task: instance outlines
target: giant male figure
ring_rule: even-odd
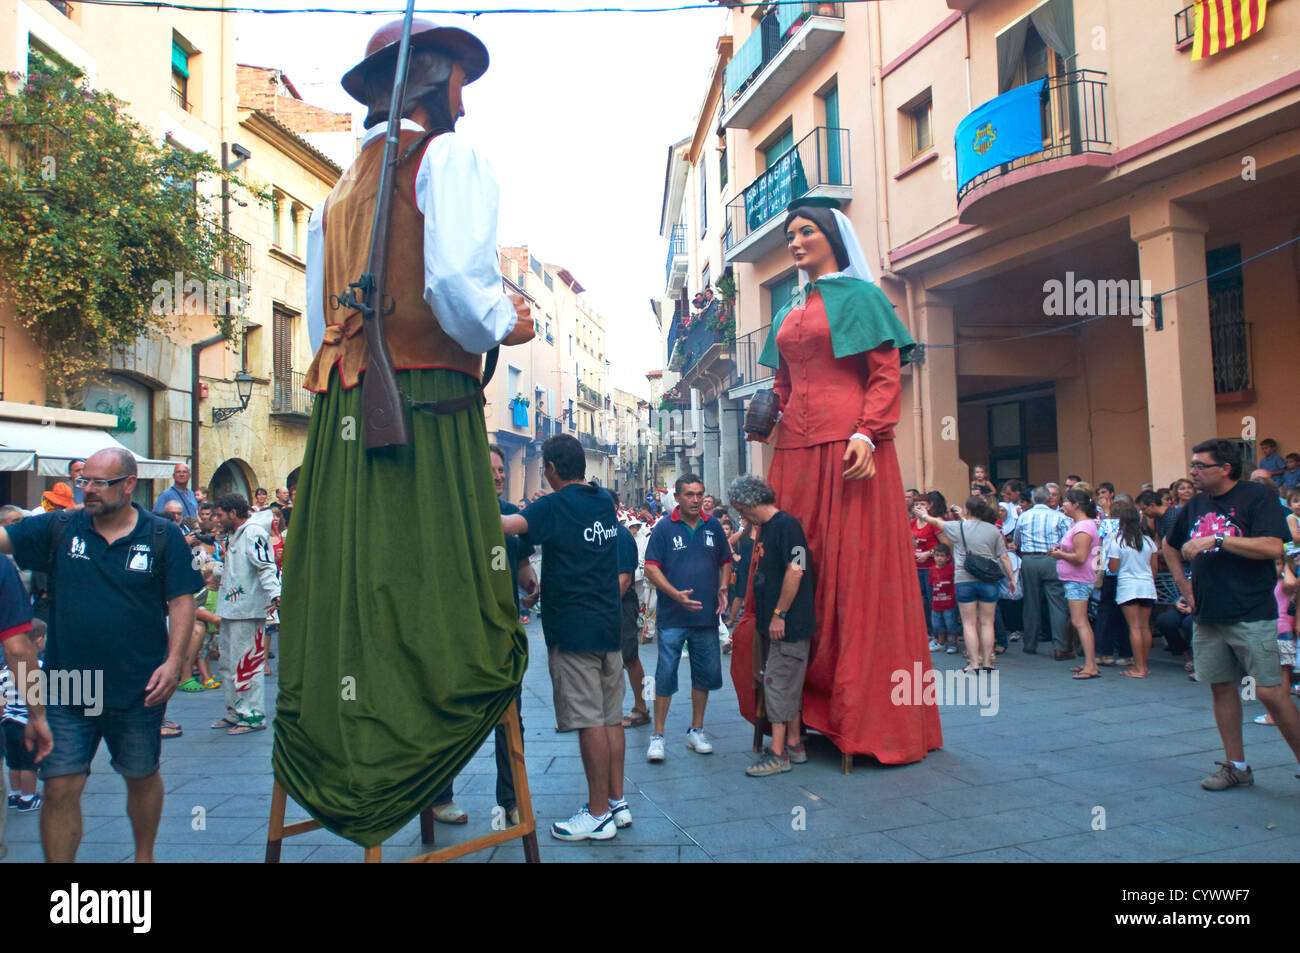
[[[425,808],[470,759],[514,697],[527,663],[527,641],[518,621],[508,568],[495,555],[505,550],[482,409],[481,356],[499,344],[525,344],[534,334],[524,299],[505,296],[496,247],[497,187],[490,167],[453,129],[462,111],[461,88],[485,73],[489,59],[483,44],[469,32],[415,20],[391,219],[384,331],[410,429],[409,444],[367,452],[363,437],[362,393],[369,355],[361,314],[340,300],[366,268],[402,23],[390,23],[370,38],[365,59],[343,76],[343,88],[368,107],[361,152],[308,223],[307,320],[316,352],[304,385],[316,395],[285,558],[281,621],[281,658],[273,762],[276,780],[324,826],[366,847],[377,845]]]

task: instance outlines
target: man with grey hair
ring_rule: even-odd
[[[101,740],[106,742],[112,755],[111,767],[125,778],[137,862],[151,862],[164,793],[159,764],[165,704],[177,687],[184,646],[194,624],[194,594],[203,583],[177,525],[140,509],[130,501],[137,482],[135,458],[123,448],[109,448],[89,456],[79,483],[84,492],[85,508],[35,516],[0,529],[0,552],[13,553],[20,565],[49,574],[58,593],[51,610],[46,662],[52,686],[58,676],[59,696],[46,699],[46,712],[55,748],[38,766],[46,787],[40,834],[48,862],[74,862],[82,831],[81,795]]]
[[[743,474],[730,482],[727,498],[747,522],[760,527],[753,553],[753,586],[757,640],[752,654],[755,680],[762,681],[766,714],[772,726],[772,744],[757,763],[746,768],[746,774],[755,778],[791,771],[791,762],[802,763],[808,759],[800,739],[802,695],[811,637],[816,628],[814,600],[815,578],[804,531],[796,518],[776,507],[774,489],[759,477]]]
[[[1041,624],[1042,600],[1046,597],[1051,629],[1050,636],[1055,646],[1054,657],[1057,661],[1074,657],[1065,641],[1065,631],[1068,614],[1063,585],[1057,574],[1056,561],[1049,554],[1065,534],[1072,523],[1067,516],[1050,507],[1051,489],[1056,484],[1047,484],[1033,489],[1031,499],[1034,504],[1017,518],[1014,536],[1017,551],[1022,559],[1021,576],[1024,593],[1023,606],[1023,651],[1028,654],[1036,654]]]
[[[1046,504],[1051,510],[1059,511],[1062,497],[1062,492],[1060,486],[1054,482],[1048,482],[1043,484],[1049,495]]]
[[[25,517],[26,513],[18,506],[11,504],[0,506],[0,526],[6,526],[19,521]]]

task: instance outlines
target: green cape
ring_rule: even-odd
[[[840,358],[876,349],[887,341],[900,351],[900,364],[907,364],[911,359],[915,342],[897,317],[890,301],[876,285],[856,278],[836,276],[810,282],[805,288],[805,296],[815,289],[821,294],[828,318],[834,357]],[[792,301],[775,315],[759,360],[759,364],[776,369],[780,366],[776,340],[781,323],[794,305]]]

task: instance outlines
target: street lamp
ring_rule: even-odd
[[[220,408],[216,407],[212,408],[213,424],[215,425],[241,412],[246,409],[250,400],[254,378],[245,370],[241,370],[234,378],[238,396],[240,400],[240,406]]]

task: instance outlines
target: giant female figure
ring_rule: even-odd
[[[850,223],[838,210],[807,200],[793,204],[784,225],[788,248],[800,272],[801,294],[774,318],[760,362],[776,370],[774,387],[781,409],[768,481],[777,493],[777,506],[797,517],[807,536],[816,577],[816,631],[804,689],[803,724],[829,737],[844,755],[867,754],[887,764],[914,763],[943,744],[936,705],[919,703],[923,686],[911,686],[931,668],[911,535],[903,507],[904,490],[893,441],[901,403],[901,369],[915,345],[884,294],[874,285]],[[736,641],[739,655],[731,665],[744,716],[755,720],[749,648],[753,624],[751,597]]]

